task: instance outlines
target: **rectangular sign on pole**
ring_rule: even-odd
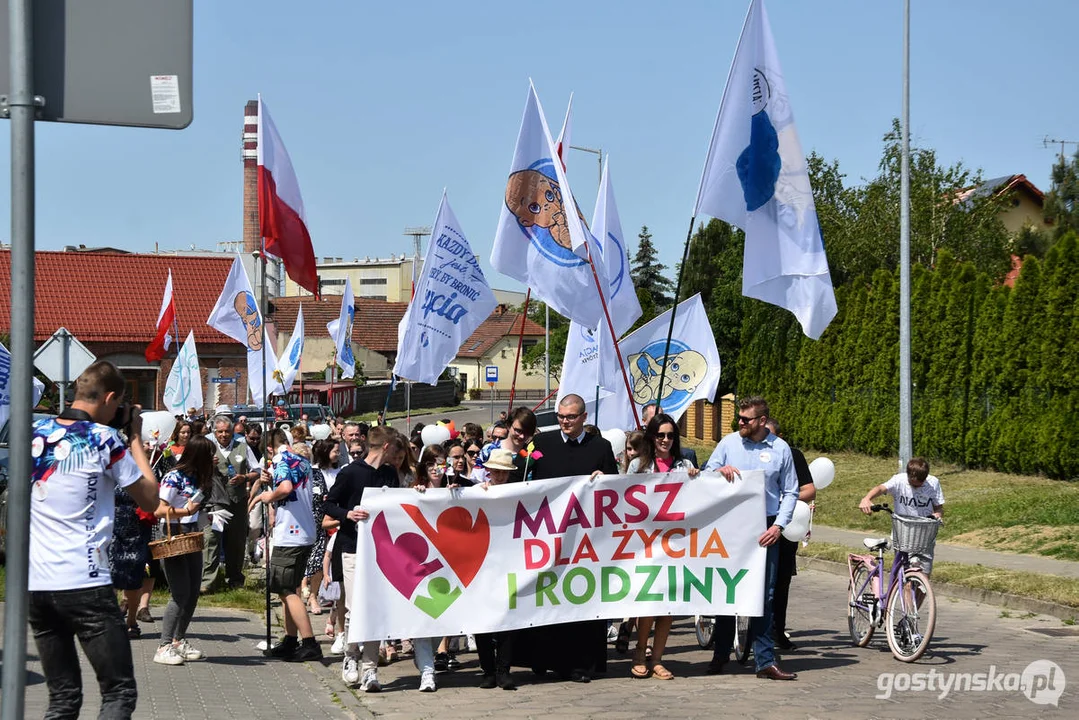
[[[33,94],[45,98],[37,119],[47,121],[183,129],[193,120],[192,60],[193,0],[35,0],[33,16]],[[10,78],[10,57],[7,51],[0,53],[0,100],[5,118]],[[9,0],[0,0],[0,37],[9,37]]]
[[[237,378],[235,376],[231,377],[219,377],[211,378],[211,382],[221,384],[233,384],[237,382]]]
[[[428,637],[489,632],[585,620],[646,616],[731,615],[760,616],[763,607],[766,550],[757,543],[765,525],[764,480],[762,470],[743,471],[740,481],[728,482],[718,473],[704,473],[693,479],[682,473],[605,476],[595,482],[584,476],[453,490],[433,488],[422,494],[403,489],[368,490],[363,502],[370,515],[358,535],[354,586],[366,601],[353,606],[348,638],[351,643],[398,637]]]
[[[489,383],[498,383],[498,366],[493,365],[485,366],[486,380]]]

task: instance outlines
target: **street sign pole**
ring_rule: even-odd
[[[491,425],[493,425],[495,420],[495,390],[494,392],[495,382],[489,382],[490,394],[490,409]]]
[[[38,103],[33,93],[32,0],[10,0],[8,17],[10,48],[10,83],[6,109],[11,125],[11,292],[10,331],[12,366],[10,377],[11,394],[9,476],[15,478],[31,478],[31,459],[33,350],[35,213],[34,196],[35,109]],[[30,482],[9,483],[6,537],[6,604],[5,608],[2,681],[3,693],[0,702],[0,719],[19,720],[25,717],[25,701],[28,594]]]
[[[61,379],[59,383],[60,392],[59,403],[60,413],[64,412],[66,403],[66,393],[68,384],[70,380],[70,335],[65,329],[61,329],[62,366],[61,375]]]

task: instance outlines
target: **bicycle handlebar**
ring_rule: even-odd
[[[886,502],[881,504],[875,504],[871,506],[871,511],[874,512],[885,511],[891,513],[891,508]]]

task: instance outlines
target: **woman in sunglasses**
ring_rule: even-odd
[[[506,438],[492,442],[483,448],[477,456],[471,478],[476,485],[489,481],[488,473],[482,467],[495,449],[509,450],[514,459],[515,470],[510,472],[509,483],[525,480],[525,470],[530,464],[526,455],[526,450],[536,434],[537,422],[535,414],[529,408],[522,406],[513,410],[508,420],[509,432]]]
[[[645,440],[637,457],[633,458],[628,467],[628,473],[660,473],[683,472],[694,478],[700,472],[690,461],[682,458],[677,425],[671,416],[662,413],[654,416],[647,425],[644,434]],[[633,677],[646,678],[650,675],[662,680],[673,679],[673,674],[660,663],[673,621],[672,616],[637,618],[637,645],[631,670]],[[654,622],[655,632],[652,650],[652,668],[647,666],[647,641]]]

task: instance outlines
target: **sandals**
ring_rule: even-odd
[[[635,651],[633,662],[630,669],[630,673],[634,678],[643,679],[648,677],[651,673],[647,665],[645,654],[642,649],[638,647]]]
[[[652,673],[653,677],[659,680],[670,680],[674,678],[674,675],[661,664],[656,662],[652,667]]]

